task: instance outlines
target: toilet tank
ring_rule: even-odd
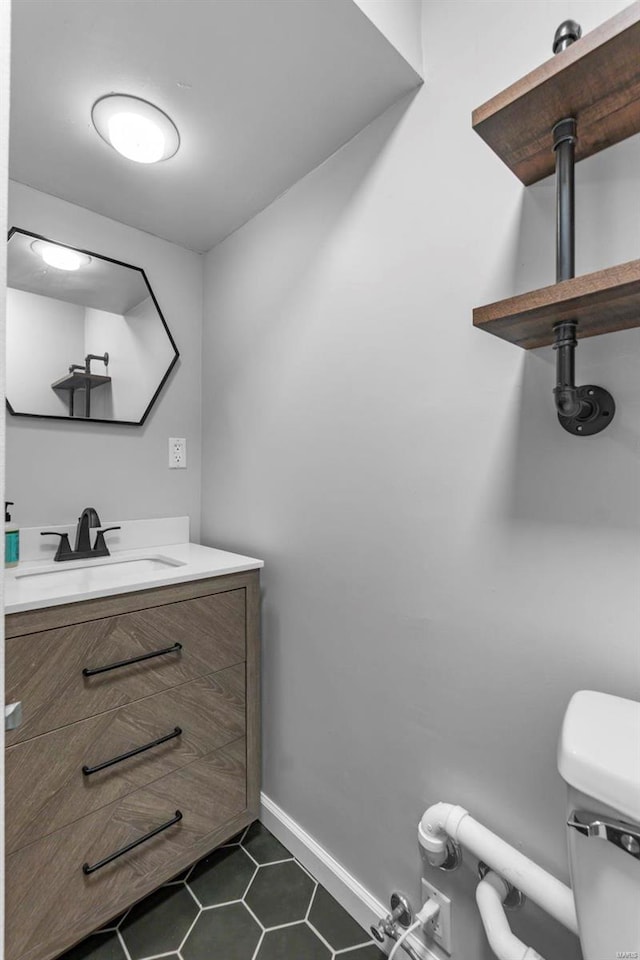
[[[568,846],[570,869],[582,949],[585,960],[640,960],[640,703],[592,691],[580,691],[573,696],[566,711],[558,748],[558,768],[568,787]]]

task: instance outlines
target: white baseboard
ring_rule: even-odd
[[[262,793],[260,819],[271,833],[286,846],[296,858],[364,929],[363,941],[369,937],[369,928],[389,912],[388,906],[380,902],[323,847],[269,797]],[[413,935],[407,940],[423,960],[439,960],[419,938]],[[389,951],[393,943],[389,941],[385,952]],[[403,952],[399,955],[407,959],[407,954]]]

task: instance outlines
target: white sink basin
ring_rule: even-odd
[[[11,614],[106,597],[143,591],[259,569],[263,561],[188,542],[188,518],[166,518],[161,520],[120,521],[119,548],[108,557],[54,562],[52,553],[41,559],[44,552],[40,527],[23,528],[21,535],[22,560],[19,566],[6,570],[4,587],[5,613]],[[74,533],[68,526],[66,532]]]
[[[160,555],[149,555],[151,556],[124,559],[108,558],[101,560],[67,561],[54,563],[31,570],[18,571],[15,575],[15,580],[30,578],[47,577],[47,585],[53,586],[54,581],[63,583],[71,575],[84,581],[88,579],[94,582],[109,582],[114,578],[121,579],[123,574],[130,572],[134,576],[156,573],[164,569],[185,566],[183,561]]]

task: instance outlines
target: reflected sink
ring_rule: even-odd
[[[19,571],[15,573],[15,579],[21,579],[43,577],[65,580],[72,574],[78,579],[86,579],[87,574],[92,580],[109,581],[116,577],[120,580],[123,575],[130,573],[134,576],[145,575],[160,572],[164,569],[185,566],[184,562],[160,555],[149,555],[151,556],[124,559],[110,558],[99,560],[69,561],[54,563],[31,570]]]

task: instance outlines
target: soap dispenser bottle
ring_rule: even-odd
[[[17,565],[19,561],[19,529],[12,522],[8,507],[14,505],[12,501],[5,501],[5,567],[13,567]]]

